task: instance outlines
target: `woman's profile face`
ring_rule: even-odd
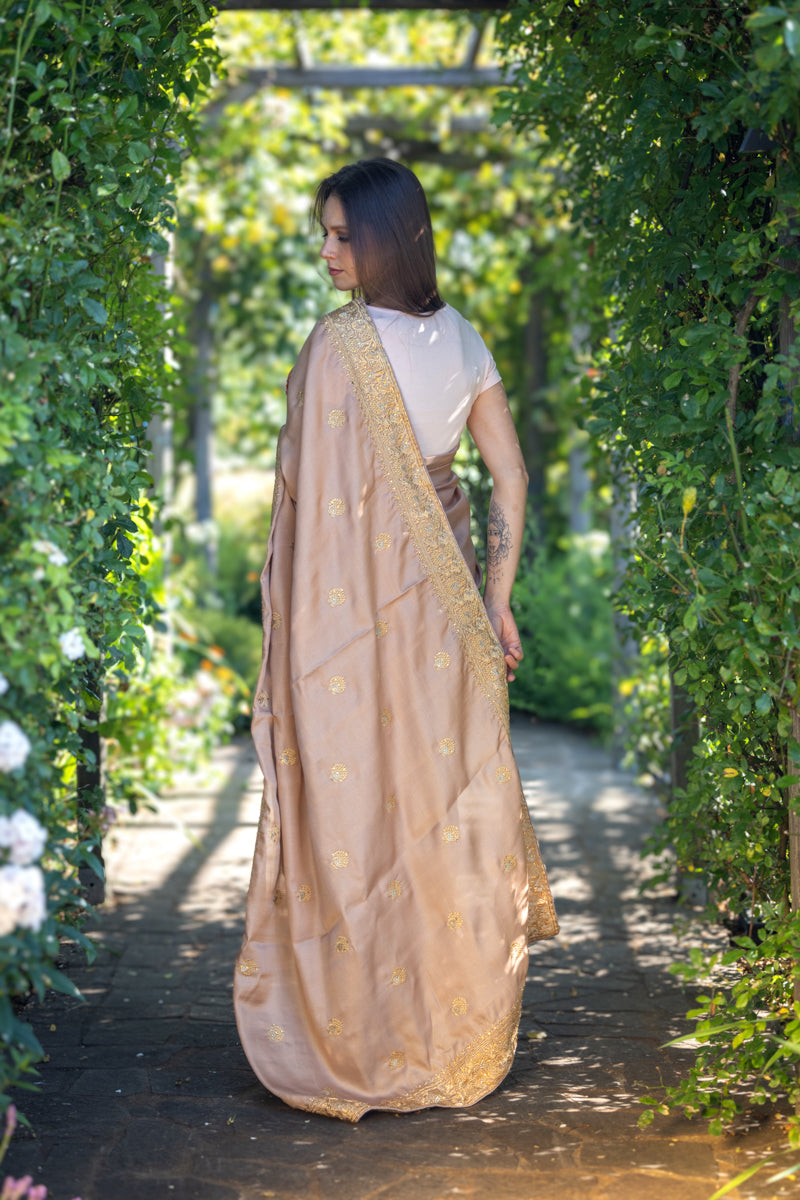
[[[349,233],[344,211],[338,197],[333,193],[325,202],[322,215],[323,242],[320,254],[325,261],[332,281],[337,290],[346,291],[353,290],[359,286],[355,267]]]

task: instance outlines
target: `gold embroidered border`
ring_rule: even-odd
[[[357,300],[327,315],[323,320],[334,344],[345,364],[382,467],[403,516],[415,550],[463,648],[472,673],[502,726],[509,732],[509,712],[505,662],[481,598],[426,469],[389,362],[376,329],[362,301]]]
[[[527,941],[531,943],[553,937],[560,931],[552,895],[525,797],[521,794],[522,829],[529,887],[527,922]]]
[[[510,1013],[480,1035],[431,1080],[412,1091],[375,1105],[331,1097],[320,1096],[299,1101],[298,1106],[312,1112],[355,1122],[369,1110],[400,1112],[435,1106],[448,1107],[469,1107],[494,1090],[508,1073],[515,1055],[522,1000],[521,996]]]

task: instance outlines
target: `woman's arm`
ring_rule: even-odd
[[[509,682],[515,678],[514,672],[523,655],[518,631],[510,607],[511,590],[517,570],[523,539],[528,476],[503,384],[498,383],[480,394],[475,401],[467,424],[471,435],[493,481],[487,532],[487,559],[484,603],[490,620],[503,648]]]

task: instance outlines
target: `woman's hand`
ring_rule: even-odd
[[[487,615],[502,647],[507,669],[507,682],[515,680],[515,671],[519,663],[524,656],[516,623],[512,614],[510,607],[498,605],[487,609]]]

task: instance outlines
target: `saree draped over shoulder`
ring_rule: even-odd
[[[466,502],[444,457],[425,466],[378,334],[362,302],[356,301],[324,317],[309,337],[288,383],[288,419],[281,436],[267,561],[263,574],[264,657],[254,705],[253,735],[265,781],[242,949],[235,971],[235,1008],[243,1049],[267,1089],[295,1107],[356,1121],[369,1109],[403,1111],[432,1106],[469,1106],[493,1090],[507,1074],[514,1056],[529,942],[558,932],[554,909],[510,744],[504,659],[480,598]]]

